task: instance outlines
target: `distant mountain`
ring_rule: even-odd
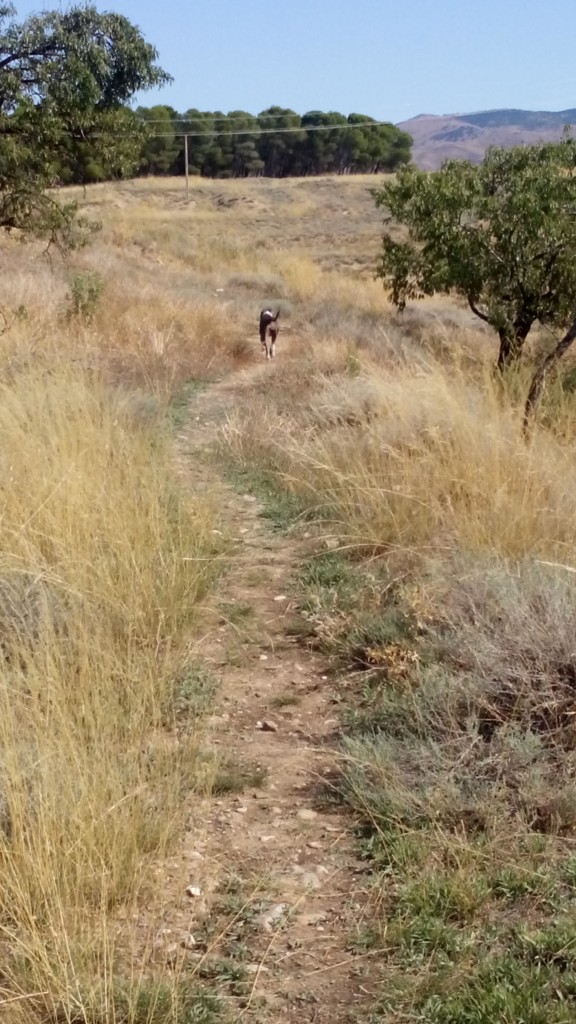
[[[437,169],[446,158],[467,159],[476,163],[481,161],[487,148],[492,145],[507,147],[544,141],[554,141],[559,140],[566,125],[576,126],[576,108],[556,112],[503,109],[483,111],[470,114],[436,115],[423,114],[398,124],[400,129],[409,133],[414,139],[413,160],[420,168],[428,170]]]

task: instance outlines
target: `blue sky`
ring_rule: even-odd
[[[115,10],[131,18],[160,52],[160,63],[174,76],[174,85],[139,98],[145,105],[166,102],[181,112],[190,107],[227,112],[236,108],[256,113],[273,104],[290,107],[300,113],[315,109],[362,113],[397,122],[420,113],[450,113],[502,107],[558,110],[576,106],[576,64],[573,57],[576,34],[576,0],[271,0],[202,0],[198,3],[173,0],[96,0],[99,9]],[[67,5],[15,0],[19,17],[40,9]]]

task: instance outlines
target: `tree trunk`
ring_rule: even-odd
[[[499,329],[500,346],[497,366],[498,370],[502,372],[517,363],[520,357],[525,342],[534,321],[533,317],[523,316],[519,316],[512,327],[508,326]]]
[[[576,310],[573,319],[565,335],[552,351],[548,354],[534,375],[530,386],[524,410],[523,429],[525,436],[529,433],[530,424],[542,393],[546,377],[552,368],[566,352],[576,338]]]

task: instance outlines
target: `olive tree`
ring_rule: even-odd
[[[499,337],[498,368],[503,369],[518,360],[530,331],[536,321],[556,329],[565,328],[573,318],[576,300],[576,141],[567,136],[561,142],[489,151],[480,165],[454,160],[445,162],[438,172],[424,173],[411,166],[400,170],[396,178],[374,193],[377,205],[387,212],[387,226],[377,270],[398,309],[403,309],[407,301],[442,292],[455,292],[466,299],[473,313],[492,327]]]

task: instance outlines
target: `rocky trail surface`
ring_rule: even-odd
[[[179,857],[172,857],[163,884],[166,893],[161,931],[168,954],[179,950],[229,1003],[231,1020],[332,1024],[354,1020],[371,995],[371,956],[352,950],[353,934],[362,924],[367,899],[365,871],[352,834],[353,821],[336,802],[327,798],[336,762],[339,723],[337,681],[329,678],[323,660],[294,637],[298,612],[293,599],[295,570],[310,553],[310,540],[274,530],[261,514],[262,506],[254,496],[236,491],[210,453],[222,424],[262,373],[274,372],[274,365],[250,367],[194,396],[177,440],[178,471],[186,486],[208,495],[219,511],[220,522],[215,525],[233,539],[228,566],[217,587],[213,610],[195,653],[219,681],[207,742],[227,767],[215,794],[191,807],[190,829]]]

